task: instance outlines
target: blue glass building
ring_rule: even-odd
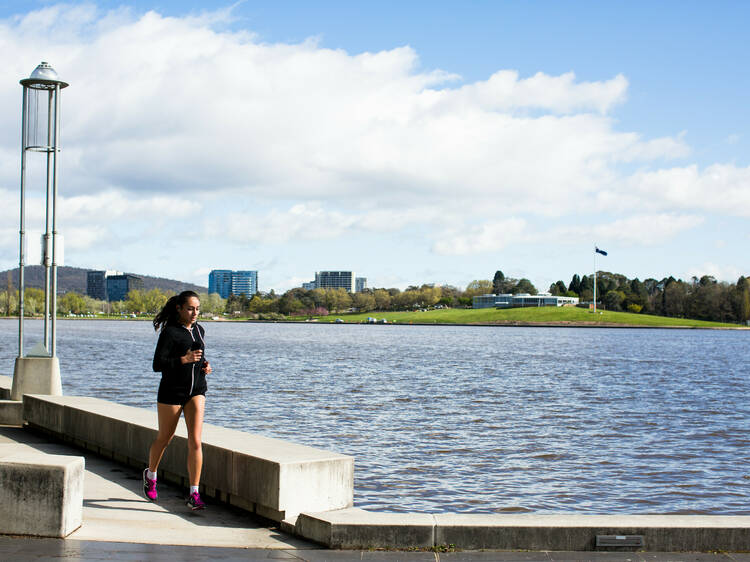
[[[209,293],[217,293],[223,298],[229,298],[230,295],[238,295],[243,294],[247,297],[250,298],[258,292],[258,270],[251,271],[247,270],[242,271],[224,270],[212,270],[209,275]]]
[[[141,278],[137,276],[129,274],[123,274],[121,275],[111,275],[106,277],[107,296],[109,301],[121,301],[126,300],[129,292],[136,289],[143,290],[143,282]]]

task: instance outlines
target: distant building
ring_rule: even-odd
[[[333,289],[342,288],[351,293],[355,292],[355,276],[353,271],[321,271],[315,273],[315,282],[316,288],[329,289]]]
[[[361,277],[356,277],[355,282],[355,291],[358,293],[363,292],[366,288],[367,290],[367,278]]]
[[[240,271],[228,270],[212,270],[209,275],[209,294],[216,293],[226,300],[231,295],[239,295],[243,294],[247,297],[250,298],[258,292],[258,270],[247,270]]]
[[[133,290],[143,290],[143,282],[142,278],[131,274],[119,274],[117,275],[108,275],[106,278],[107,296],[107,300],[112,301],[121,301],[126,300],[129,292]]]
[[[531,307],[577,305],[579,301],[578,297],[554,296],[548,293],[541,293],[536,295],[524,294],[519,294],[515,295],[509,294],[489,294],[472,297],[472,308],[476,309],[483,308],[500,308]]]
[[[258,271],[232,271],[232,294],[237,295],[243,294],[251,299],[257,292],[257,285]]]
[[[227,298],[231,294],[232,270],[213,270],[209,273],[208,290],[209,294],[217,293],[223,298]]]
[[[99,300],[108,300],[107,285],[107,278],[113,276],[122,275],[122,272],[113,270],[93,270],[87,272],[87,277],[86,294],[90,297]]]
[[[309,291],[320,288],[325,289],[331,289],[342,288],[351,293],[356,292],[361,292],[367,288],[367,278],[361,277],[356,277],[353,271],[322,271],[315,273],[315,280],[310,282],[302,283],[302,288]]]

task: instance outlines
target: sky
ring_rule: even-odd
[[[259,270],[259,290],[281,292],[313,279],[317,270],[352,270],[372,287],[404,287],[429,283],[464,286],[502,270],[507,277],[528,278],[540,289],[600,269],[643,279],[711,275],[729,283],[750,272],[750,113],[747,108],[750,50],[746,37],[750,3],[742,1],[416,1],[67,2],[5,0],[0,6],[0,231],[0,270],[18,266],[22,80],[46,60],[70,86],[61,92],[58,229],[64,237],[65,265],[155,275],[204,285],[211,269]],[[29,263],[39,263],[38,238],[44,227],[44,155],[28,154],[27,219]],[[609,253],[596,256],[595,245]]]

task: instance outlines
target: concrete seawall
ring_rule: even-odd
[[[491,514],[443,514],[370,512],[353,507],[353,457],[206,424],[204,431],[204,467],[202,485],[206,495],[281,523],[281,529],[331,548],[350,549],[389,548],[431,548],[450,545],[467,550],[593,551],[597,550],[666,552],[683,551],[750,551],[750,516],[665,515]],[[53,438],[139,468],[145,466],[148,448],[157,431],[156,412],[87,397],[24,395],[23,414],[28,426]],[[160,467],[160,478],[187,485],[185,462],[187,446],[185,429],[181,426]],[[0,397],[8,380],[0,376]]]
[[[205,423],[203,431],[204,462],[201,482],[205,494],[275,521],[295,516],[303,511],[325,511],[351,507],[353,500],[353,457],[211,425]],[[24,418],[30,427],[56,438],[132,466],[145,467],[148,462],[148,450],[157,433],[158,423],[156,412],[122,405],[92,397],[25,395],[23,402]],[[181,423],[159,466],[160,477],[187,486],[187,432]]]

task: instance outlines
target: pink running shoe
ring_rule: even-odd
[[[144,469],[143,476],[143,480],[144,494],[147,499],[151,501],[156,502],[158,497],[156,485],[157,484],[156,480],[148,479],[147,473],[148,469]]]
[[[197,510],[201,510],[206,508],[206,504],[202,501],[198,492],[193,492],[190,496],[187,502],[187,506],[191,508],[193,511]]]

